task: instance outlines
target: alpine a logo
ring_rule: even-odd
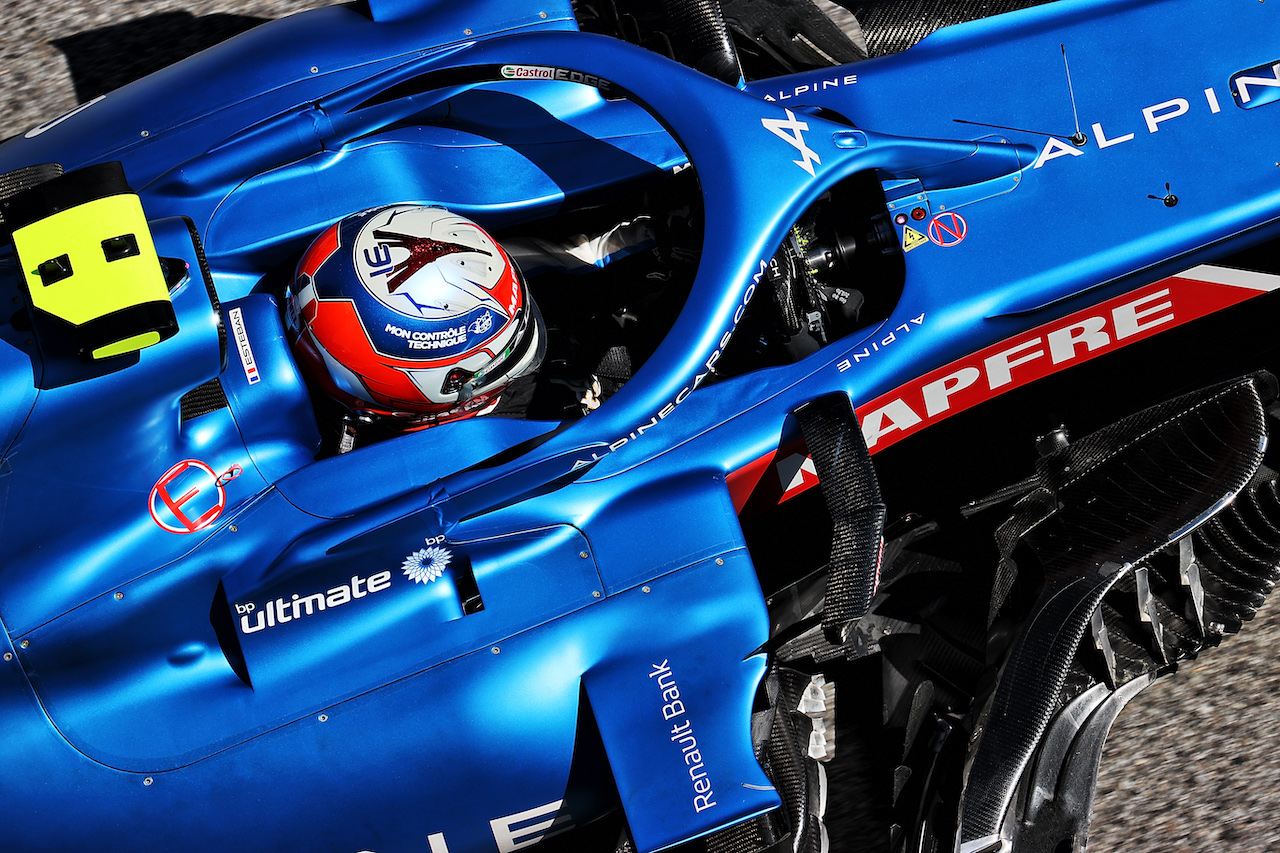
[[[792,161],[811,176],[815,176],[814,163],[821,165],[821,161],[818,154],[807,145],[802,132],[809,129],[809,125],[805,122],[798,120],[795,115],[790,109],[785,109],[786,120],[767,118],[761,119],[762,126],[776,136],[794,147],[801,155],[801,159]]]

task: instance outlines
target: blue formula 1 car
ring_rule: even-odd
[[[4,850],[483,851],[1082,851],[1104,737],[1129,698],[1250,620],[1280,575],[1280,499],[1266,444],[1275,406],[1280,232],[1280,4],[1199,0],[859,4],[860,19],[830,2],[367,0],[286,17],[84,105],[0,145],[0,287],[10,308],[0,320],[0,730]],[[300,365],[295,299],[318,239],[351,215],[393,205],[441,208],[480,224],[498,245],[549,245],[647,215],[651,233],[576,272],[523,270],[549,339],[544,366],[609,380],[587,409],[480,414],[384,434],[332,400]],[[397,236],[365,247],[390,269]],[[953,22],[905,51],[893,40]],[[443,348],[451,332],[399,336]],[[479,314],[456,337],[489,329]]]

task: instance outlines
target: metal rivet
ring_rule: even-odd
[[[29,647],[29,640],[25,639],[20,642],[21,647],[25,649]]]
[[[494,655],[495,653],[495,655],[500,653],[500,648],[496,646],[494,646],[491,650]]]
[[[579,553],[580,558],[584,559],[588,559],[589,558],[589,554],[588,552],[584,550]]]
[[[319,70],[317,66],[312,66],[310,69],[310,73],[314,74],[318,73]]]
[[[473,32],[471,28],[467,28],[463,31],[465,35],[470,36],[474,33]]]
[[[142,130],[140,135],[144,138],[149,137],[149,131],[146,130]]]
[[[319,722],[323,723],[328,721],[328,715],[323,713],[318,716]]]
[[[230,527],[228,528],[230,532],[238,532],[238,526],[233,524],[233,525],[228,526]]]
[[[154,779],[149,776],[144,778],[143,782],[144,786],[152,786]]]
[[[641,589],[643,593],[647,594],[651,592],[651,588],[649,586],[645,586]]]
[[[594,590],[592,594],[594,598],[600,598],[602,593],[598,590]]]
[[[124,593],[118,590],[114,595],[115,600],[122,600],[124,597]]]
[[[11,661],[13,658],[13,654],[10,652],[5,652],[3,656],[5,661]]]
[[[724,562],[723,558],[717,558],[716,560],[716,564],[720,566],[724,566]]]
[[[540,12],[538,16],[542,19],[546,19],[547,17],[547,13],[545,12]]]

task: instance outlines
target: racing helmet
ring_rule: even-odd
[[[400,204],[355,213],[326,229],[303,254],[288,294],[286,325],[301,369],[319,387],[355,414],[400,419],[405,426],[424,425],[473,415],[490,407],[510,381],[537,369],[546,350],[546,329],[516,264],[486,232],[470,220],[440,207]]]

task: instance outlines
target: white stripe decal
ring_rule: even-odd
[[[1252,271],[1208,265],[1201,265],[1175,276],[1179,278],[1244,288],[1264,292],[1268,292],[1280,289],[1280,276]]]

